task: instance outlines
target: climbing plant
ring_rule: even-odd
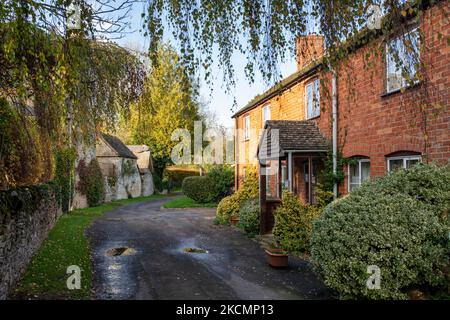
[[[89,206],[96,206],[103,202],[104,198],[104,181],[103,176],[101,172],[99,164],[96,158],[93,158],[87,166],[85,161],[81,160],[78,165],[79,181],[78,186],[77,186],[81,193],[85,195]]]

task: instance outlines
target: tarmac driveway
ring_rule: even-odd
[[[265,254],[257,242],[251,240],[235,228],[213,225],[215,209],[161,209],[165,199],[156,201],[131,204],[119,207],[95,221],[88,231],[94,265],[94,285],[96,299],[263,299],[325,299],[330,297],[328,291],[312,272],[308,263],[302,260],[290,257],[290,268],[281,270],[273,269],[267,264]],[[108,250],[122,247],[133,248],[120,255],[107,255]],[[186,253],[185,248],[203,248],[208,253]]]

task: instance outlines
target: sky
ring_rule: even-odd
[[[272,84],[266,84],[258,73],[255,77],[255,81],[251,86],[245,77],[244,68],[246,64],[246,57],[235,53],[233,60],[233,64],[235,69],[236,85],[232,93],[226,93],[225,86],[222,79],[222,72],[215,62],[212,72],[214,80],[209,84],[200,76],[200,88],[201,100],[206,102],[210,114],[213,114],[218,123],[226,127],[230,128],[234,127],[234,123],[231,117],[233,113],[244,106],[257,95],[262,93],[268,89]],[[145,9],[145,4],[135,4],[132,11],[130,12],[131,26],[130,33],[126,34],[123,38],[115,40],[119,45],[145,51],[148,49],[149,40],[138,30],[142,29],[142,21],[141,14]],[[280,65],[280,71],[283,78],[291,74],[296,71],[296,64],[294,58]],[[235,97],[237,106],[231,111]],[[164,41],[173,42],[168,37]]]

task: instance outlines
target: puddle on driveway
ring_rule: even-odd
[[[198,248],[187,247],[182,250],[186,253],[201,254],[205,254],[210,253],[207,250]]]
[[[106,251],[106,255],[111,257],[118,256],[127,256],[136,253],[136,250],[132,248],[126,247],[119,247],[117,248],[113,248]]]

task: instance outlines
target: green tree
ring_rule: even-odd
[[[168,45],[161,45],[158,50],[158,57],[145,81],[143,91],[139,101],[131,106],[131,112],[125,126],[130,133],[129,142],[137,144],[146,144],[151,148],[156,174],[155,181],[157,188],[161,189],[164,169],[171,162],[170,158],[172,149],[178,142],[171,139],[172,134],[175,129],[186,129],[193,133],[194,121],[202,120],[198,98],[197,83],[187,75],[184,68],[180,65],[179,58],[173,48]]]
[[[1,148],[0,165],[0,184],[2,188],[17,185],[38,183],[52,178],[53,160],[52,147],[64,149],[74,137],[91,138],[96,130],[114,127],[119,113],[127,113],[129,104],[138,98],[144,74],[144,70],[139,58],[113,43],[104,41],[95,41],[99,33],[98,21],[107,21],[101,15],[102,9],[94,9],[82,2],[82,24],[79,30],[64,30],[63,25],[67,1],[62,2],[54,0],[44,2],[7,0],[0,3],[0,101],[7,101],[11,106],[9,113],[6,109],[6,104],[2,103],[2,112],[14,118],[14,121],[2,121],[1,140],[18,142],[7,148]],[[16,170],[20,167],[25,168],[33,168],[33,170]],[[14,140],[9,139],[6,134],[11,134]]]

